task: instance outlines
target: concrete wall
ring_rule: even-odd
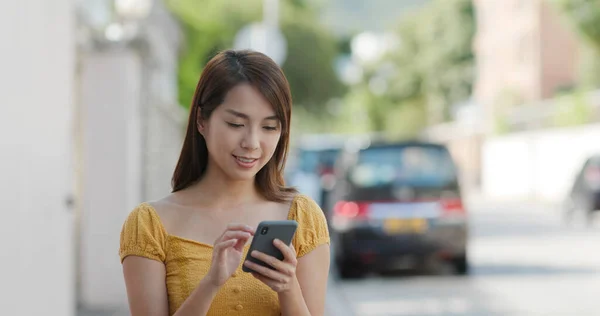
[[[150,16],[144,23],[143,30],[134,43],[83,52],[81,56],[81,101],[83,105],[80,124],[83,135],[82,169],[83,173],[82,193],[83,203],[81,219],[81,240],[79,246],[79,303],[89,309],[116,307],[121,308],[128,304],[120,261],[118,256],[119,238],[123,222],[134,207],[144,201],[159,199],[170,192],[170,181],[181,146],[186,115],[186,111],[177,104],[177,61],[180,38],[178,25],[168,13],[160,1],[156,1]]]
[[[2,276],[0,283],[0,314],[29,316],[40,315],[57,315],[72,316],[75,312],[73,242],[73,214],[67,202],[74,189],[73,141],[74,81],[75,52],[73,2],[69,0],[21,0],[17,1],[0,1],[0,109],[0,200],[2,219],[0,225],[0,269]]]
[[[579,43],[580,39],[575,32],[577,31],[556,8],[554,3],[546,2],[541,7],[542,9],[539,14],[542,27],[539,34],[541,47],[539,51],[541,63],[539,77],[539,81],[544,83],[541,87],[541,95],[543,99],[552,97],[559,89],[572,86],[577,80],[578,65],[580,60],[579,55]]]
[[[118,255],[119,237],[122,225],[127,215],[141,200],[141,179],[142,164],[140,99],[141,93],[141,58],[134,52],[125,50],[120,52],[95,53],[82,55],[81,89],[83,140],[82,172],[83,178],[80,263],[81,277],[80,301],[87,307],[97,307],[126,305],[127,299]]]
[[[477,33],[473,43],[477,64],[473,95],[478,103],[483,105],[487,130],[495,125],[495,117],[499,114],[504,115],[508,109],[502,108],[514,103],[532,103],[552,97],[559,88],[573,84],[577,76],[578,52],[577,36],[549,0],[505,0],[501,1],[485,0],[474,0],[477,18]],[[511,101],[505,99],[516,99]]]
[[[600,124],[596,124],[582,127],[544,131],[528,132],[513,134],[508,136],[492,137],[484,141],[482,151],[482,193],[492,198],[533,198],[556,202],[561,202],[572,185],[576,173],[581,167],[588,155],[600,153]]]
[[[161,1],[157,1],[145,33],[151,57],[145,64],[145,70],[146,90],[143,110],[144,114],[144,174],[143,200],[153,200],[161,198],[171,191],[171,178],[181,149],[188,113],[183,107],[178,104],[177,77],[179,49],[182,37],[178,24],[165,8]]]

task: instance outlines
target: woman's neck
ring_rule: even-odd
[[[220,208],[226,208],[237,205],[255,202],[262,199],[255,185],[254,179],[241,181],[233,181],[227,178],[224,174],[220,174],[213,170],[207,170],[200,181],[186,189],[189,203],[194,204],[210,204],[211,207]]]

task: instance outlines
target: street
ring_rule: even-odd
[[[513,316],[528,315],[573,315],[582,316],[600,315],[597,292],[600,287],[600,250],[600,228],[586,228],[581,225],[565,226],[556,207],[520,203],[496,204],[488,202],[470,202],[471,230],[471,242],[469,247],[472,272],[468,277],[453,276],[442,272],[440,276],[429,273],[405,273],[389,276],[372,275],[363,279],[347,281],[332,281],[328,301],[338,305],[329,307],[330,315],[474,315],[504,315]]]

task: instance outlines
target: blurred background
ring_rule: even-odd
[[[265,52],[283,67],[291,85],[294,101],[292,148],[286,174],[287,181],[315,199],[328,217],[332,236],[332,268],[327,297],[327,315],[600,315],[597,296],[600,285],[600,229],[594,226],[596,211],[600,206],[600,2],[595,0],[115,0],[1,0],[0,5],[0,128],[0,201],[2,206],[0,306],[3,315],[127,316],[129,310],[118,255],[119,233],[127,214],[140,202],[161,198],[170,191],[170,180],[182,141],[191,98],[204,64],[221,49],[249,48]]]

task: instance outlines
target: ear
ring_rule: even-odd
[[[205,121],[202,117],[201,112],[201,108],[198,108],[197,110],[196,121],[198,132],[202,135],[203,135],[205,128]]]

